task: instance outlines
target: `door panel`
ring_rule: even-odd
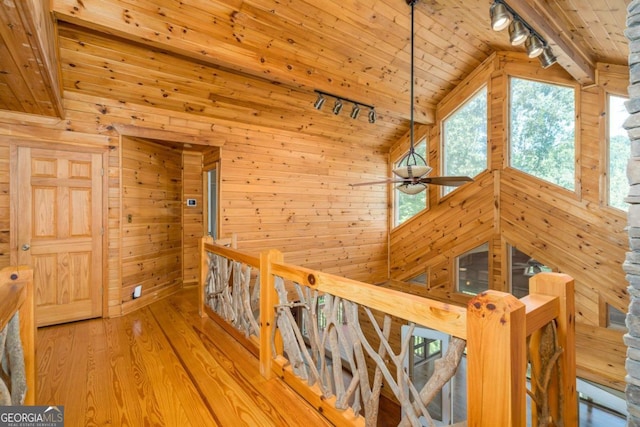
[[[39,326],[102,316],[102,154],[20,147],[18,151],[18,217],[17,222],[18,264],[33,265],[36,299],[36,317]]]

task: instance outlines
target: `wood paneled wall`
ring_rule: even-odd
[[[508,96],[508,78],[512,76],[575,85],[574,81],[559,68],[541,69],[537,60],[530,61],[518,54],[502,54],[490,59],[442,102],[436,112],[437,122],[429,132],[430,162],[437,170],[440,165],[440,122],[482,85],[487,85],[489,108],[489,170],[476,177],[476,181],[440,199],[436,188],[430,188],[430,209],[391,231],[390,244],[391,279],[407,280],[425,271],[429,272],[429,283],[423,290],[408,289],[425,295],[458,303],[465,303],[469,298],[455,291],[455,257],[485,242],[490,246],[489,279],[491,288],[508,291],[508,244],[515,247],[556,270],[571,275],[576,281],[578,376],[620,389],[624,388],[624,357],[626,349],[622,341],[623,331],[607,328],[607,304],[625,313],[629,302],[622,264],[628,246],[625,213],[603,205],[605,178],[605,101],[607,92],[626,96],[628,76],[624,67],[600,66],[597,85],[586,88],[577,87],[577,160],[579,180],[576,193],[549,184],[507,166]]]
[[[287,262],[373,283],[387,279],[387,221],[388,203],[385,185],[350,188],[349,184],[386,176],[387,164],[386,154],[363,149],[355,145],[328,139],[265,130],[240,141],[228,141],[222,149],[220,167],[221,237],[237,233],[239,249],[254,252],[268,248],[275,248],[283,252]]]
[[[254,252],[273,247],[283,251],[287,261],[370,282],[379,282],[387,279],[387,191],[384,185],[352,188],[348,184],[384,177],[387,172],[387,154],[381,151],[372,150],[365,141],[362,146],[329,136],[323,137],[204,117],[106,98],[100,98],[67,91],[64,96],[66,120],[47,119],[5,112],[0,113],[0,135],[18,136],[25,141],[41,140],[45,144],[64,144],[96,146],[109,151],[107,212],[109,225],[105,231],[108,241],[106,284],[108,316],[118,316],[145,303],[143,298],[131,302],[132,287],[141,280],[157,280],[140,274],[138,254],[132,252],[132,247],[154,245],[148,242],[135,244],[141,237],[126,237],[136,231],[127,224],[127,216],[133,207],[133,226],[158,228],[152,216],[146,225],[135,224],[141,210],[157,206],[162,197],[146,192],[147,205],[131,206],[131,180],[143,171],[141,159],[128,153],[135,143],[147,147],[142,156],[147,163],[151,162],[149,155],[178,154],[171,169],[182,182],[174,208],[183,215],[183,228],[179,233],[183,248],[180,280],[187,284],[197,278],[196,240],[204,234],[202,162],[219,161],[220,185],[220,237],[237,234],[239,249]],[[117,128],[144,134],[166,136],[166,140],[198,141],[223,145],[222,149],[202,147],[184,150],[182,144],[155,144],[146,139],[121,137]],[[0,223],[9,222],[9,209],[2,216],[2,206],[9,206],[9,190],[0,194]],[[0,240],[0,251],[9,250],[8,229]],[[196,198],[197,207],[187,209],[184,205],[186,198]],[[0,173],[0,183],[9,182],[8,165],[5,173]],[[5,162],[9,159],[9,149],[0,144],[0,150],[6,151]]]
[[[166,288],[179,288],[182,284],[182,165],[182,157],[180,152],[170,147],[138,138],[124,137],[122,143],[121,172],[122,180],[122,265],[122,302],[131,301],[134,287],[141,285],[143,298],[160,292],[166,292]]]
[[[183,233],[182,240],[183,262],[183,284],[198,285],[200,277],[199,269],[200,267],[199,239],[206,234],[205,224],[206,223],[203,192],[204,188],[203,183],[203,155],[201,152],[185,151],[182,154],[182,222]],[[196,206],[187,206],[187,199],[192,199],[196,201]]]

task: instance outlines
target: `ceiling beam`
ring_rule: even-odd
[[[5,56],[2,60],[1,82],[6,83],[15,95],[15,102],[20,105],[18,111],[62,118],[64,114],[60,84],[60,72],[56,57],[54,42],[55,32],[46,1],[6,0],[0,8],[0,19],[2,23],[0,31],[0,39],[3,45],[2,51]]]
[[[557,62],[575,79],[584,86],[595,84],[595,63],[591,56],[575,39],[573,34],[563,26],[556,12],[552,10],[541,0],[508,0],[508,5],[515,11],[548,42],[557,58]]]

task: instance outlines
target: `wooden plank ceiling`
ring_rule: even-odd
[[[410,112],[410,7],[403,0],[52,0],[52,13],[43,9],[44,0],[4,0],[0,9],[2,46],[0,52],[0,109],[64,118],[62,91],[72,91],[176,111],[185,111],[216,120],[302,132],[345,140],[368,141],[373,148],[387,148],[407,131]],[[507,31],[495,32],[490,29],[489,10],[492,0],[420,0],[416,6],[415,33],[415,121],[432,124],[437,103],[494,51],[523,50],[509,45]],[[508,0],[509,5],[548,40],[563,67],[585,86],[594,82],[596,62],[627,65],[628,47],[624,34],[627,0]],[[377,124],[368,124],[366,109],[357,120],[350,119],[351,103],[337,117],[330,111],[334,100],[329,98],[321,112],[313,109],[316,89],[377,107]]]

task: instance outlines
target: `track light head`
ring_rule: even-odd
[[[556,58],[552,51],[551,47],[547,45],[543,50],[539,57],[538,57],[542,67],[547,68],[555,63],[556,63]]]
[[[500,31],[508,27],[514,16],[511,13],[503,3],[499,1],[494,1],[490,8],[491,26],[494,31]]]
[[[544,44],[537,35],[533,34],[527,38],[525,42],[525,47],[529,58],[533,58],[537,57],[541,55],[544,49]]]
[[[368,114],[368,122],[372,124],[376,122],[377,116],[376,118],[376,113],[374,108],[371,108]]]
[[[357,119],[359,115],[360,111],[360,108],[357,103],[353,103],[353,108],[350,114],[350,117],[353,119]]]
[[[337,98],[334,105],[333,109],[333,113],[336,115],[338,115],[341,111],[343,107],[343,104],[341,99]]]
[[[520,19],[514,18],[509,26],[510,43],[514,46],[518,46],[525,42],[530,33],[529,31]]]
[[[325,101],[325,99],[321,93],[320,94],[319,92],[318,97],[314,104],[314,108],[318,110],[320,110],[322,107]]]

